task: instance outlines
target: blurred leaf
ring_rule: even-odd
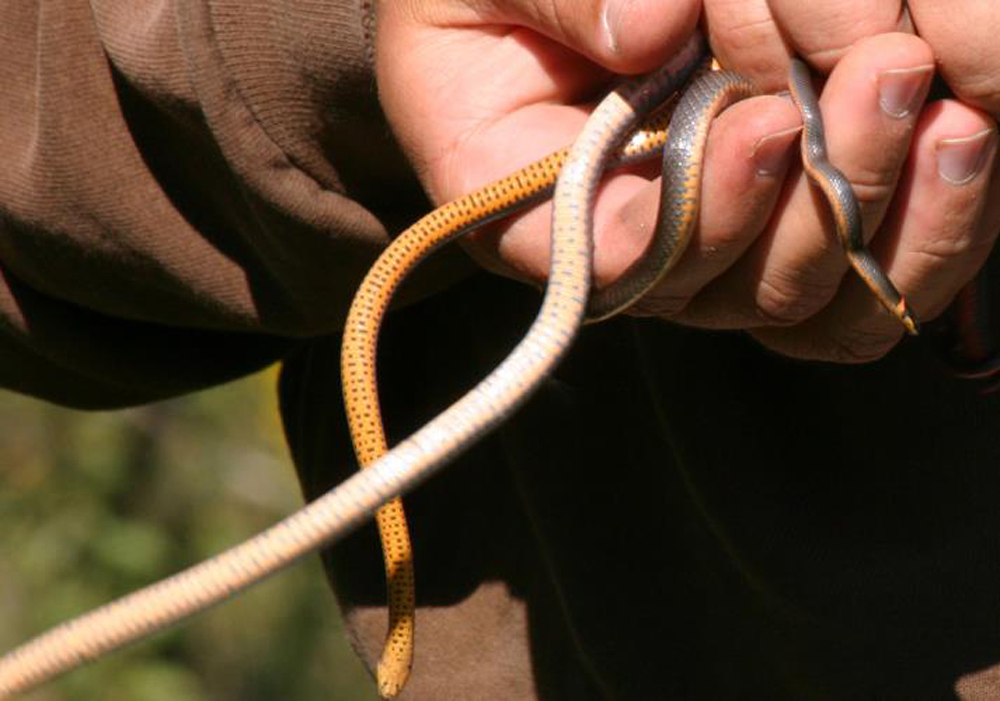
[[[107,536],[93,543],[93,553],[100,565],[120,572],[131,577],[138,576],[152,578],[159,572],[163,571],[169,546],[166,534],[158,530],[152,525],[133,521],[117,520],[108,527]]]
[[[299,506],[302,501],[282,435],[277,411],[274,370],[190,397],[117,412],[73,412],[12,393],[0,393],[0,646],[8,649],[51,625],[192,564],[259,531]],[[336,605],[314,556],[231,601],[159,635],[58,680],[27,697],[35,701],[172,701],[355,700],[376,698],[373,683],[345,641]]]
[[[177,665],[163,662],[147,662],[137,664],[128,669],[118,680],[118,685],[125,694],[121,697],[135,701],[177,701],[181,699],[191,701],[210,698],[203,690],[201,682],[189,671]]]

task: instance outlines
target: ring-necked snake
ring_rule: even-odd
[[[639,120],[687,82],[702,60],[703,44],[700,38],[689,43],[663,68],[643,80],[627,83],[600,102],[566,156],[555,187],[549,279],[537,319],[511,354],[475,388],[385,455],[375,387],[374,351],[378,327],[393,291],[406,273],[431,250],[482,223],[505,216],[518,206],[536,201],[551,188],[551,172],[560,158],[554,156],[501,181],[500,189],[489,195],[489,187],[436,210],[388,247],[364,281],[352,309],[344,340],[366,338],[343,362],[347,401],[367,406],[367,422],[351,419],[355,444],[366,445],[367,468],[266,531],[206,561],[52,629],[0,658],[0,698],[18,693],[215,604],[353,530],[383,504],[417,485],[517,409],[563,357],[585,317],[601,318],[619,311],[653,286],[682,253],[697,218],[697,183],[709,121],[726,105],[751,93],[748,83],[730,74],[698,80],[719,81],[711,109],[690,90],[675,111],[664,159],[664,190],[672,205],[662,204],[650,253],[660,259],[659,267],[641,263],[627,273],[625,281],[591,297],[592,212],[597,183],[617,145]],[[850,215],[853,194],[825,159],[822,147],[822,130],[808,78],[807,70],[793,66],[792,91],[807,124],[802,147],[806,168],[830,200],[839,236],[852,263],[883,303],[914,333],[917,324],[903,301],[865,249],[860,234],[860,219]],[[385,545],[391,582],[398,561],[409,559],[408,551],[388,541]],[[409,669],[409,651],[399,664],[387,663],[386,669],[400,685]],[[402,511],[388,530],[406,534]],[[394,620],[412,619],[412,612],[396,612]],[[412,607],[412,593],[395,600]],[[404,625],[403,645],[413,645]],[[400,579],[412,586],[412,575]]]
[[[343,389],[355,450],[362,467],[372,462],[388,450],[380,415],[375,364],[378,332],[393,294],[407,274],[439,245],[521,208],[525,202],[549,193],[566,151],[561,151],[437,210],[400,235],[376,262],[359,289],[345,325],[341,356]],[[647,251],[616,284],[591,294],[584,322],[605,319],[623,310],[660,282],[684,252],[698,215],[701,169],[710,123],[726,106],[757,93],[752,84],[730,71],[704,71],[689,85],[675,109],[667,131],[658,124],[648,124],[626,143],[613,164],[646,158],[664,148],[660,205],[654,237]],[[917,333],[918,323],[907,305],[863,242],[860,210],[848,180],[827,160],[823,125],[809,70],[801,60],[792,59],[789,84],[791,94],[803,117],[802,155],[805,170],[823,191],[832,208],[837,233],[848,260],[886,308],[897,316],[909,333]],[[405,683],[412,662],[415,596],[412,557],[401,499],[395,499],[377,512],[389,592],[389,631],[377,672],[380,694],[393,697]]]

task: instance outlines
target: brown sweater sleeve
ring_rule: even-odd
[[[164,0],[150,4],[111,1],[29,0],[0,8],[0,385],[74,405],[109,406],[153,399],[228,379],[277,358],[295,339],[336,332],[363,272],[392,235],[428,205],[384,122],[370,69],[367,0]],[[423,277],[440,282],[448,277],[440,265]]]

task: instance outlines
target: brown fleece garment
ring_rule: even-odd
[[[415,539],[419,605],[416,662],[406,699],[996,698],[1000,655],[1000,398],[980,396],[944,373],[924,343],[910,340],[881,362],[859,367],[795,363],[764,352],[740,334],[703,333],[646,320],[619,319],[587,330],[565,363],[515,418],[406,500]],[[90,408],[137,404],[220,383],[280,359],[284,362],[279,393],[289,443],[306,496],[313,498],[355,470],[339,395],[337,333],[359,277],[388,240],[429,206],[381,114],[368,59],[370,8],[357,0],[166,0],[143,2],[27,0],[0,4],[0,385],[65,404]],[[470,271],[461,255],[450,251],[423,269],[385,331],[379,368],[387,423],[394,441],[412,431],[486,373],[523,333],[538,305],[534,291]],[[374,528],[366,527],[323,555],[355,646],[371,666],[384,634],[384,583]]]

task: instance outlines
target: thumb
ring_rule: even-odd
[[[485,3],[491,21],[528,27],[576,51],[603,67],[617,73],[637,73],[650,70],[664,63],[696,28],[702,4],[696,0],[675,0],[669,3],[662,0],[491,0],[487,3],[473,2],[481,8]]]

